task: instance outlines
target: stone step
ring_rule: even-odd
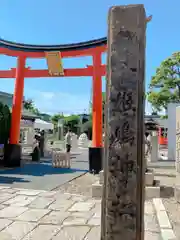
[[[178,203],[180,203],[180,186],[175,186],[175,198]]]
[[[153,185],[154,177],[154,170],[150,169],[152,170],[147,170],[149,171],[145,173],[145,176],[146,186],[152,186]],[[100,180],[99,181],[100,184],[103,184],[104,180],[104,171],[102,171],[104,170],[100,171],[99,176]]]
[[[151,186],[146,186],[145,191],[145,196],[146,194],[145,198],[147,199],[150,199],[160,197],[160,185],[159,181],[153,181],[153,185]],[[101,185],[99,181],[93,184],[92,185],[92,197],[96,198],[100,198],[102,197],[102,193],[103,185],[102,183]]]

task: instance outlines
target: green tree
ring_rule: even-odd
[[[33,110],[34,108],[34,104],[32,99],[26,99],[28,100],[24,100],[23,103],[24,109],[29,110]]]
[[[7,144],[8,142],[8,140],[10,132],[11,119],[11,115],[10,110],[8,106],[3,104],[0,101],[0,144]]]
[[[55,114],[51,117],[51,121],[56,125],[57,125],[59,119],[64,119],[64,118],[63,114]]]
[[[79,127],[80,118],[79,115],[70,115],[72,116],[68,116],[64,118],[64,125],[67,130],[68,126],[73,132],[77,133],[79,131],[77,130]]]
[[[24,100],[23,103],[24,109],[25,109],[39,116],[40,115],[40,111],[36,108],[33,100],[31,99],[26,99],[28,100]]]
[[[155,76],[152,77],[150,85],[150,89],[148,93],[147,94],[147,99],[152,105],[153,112],[155,112],[160,111],[164,109],[167,110],[167,107],[168,103],[173,102],[179,102],[180,100],[180,52],[176,52],[170,57],[162,62],[159,68],[157,68]]]
[[[52,116],[48,114],[44,113],[40,113],[39,115],[42,120],[49,122],[51,121],[51,118]]]

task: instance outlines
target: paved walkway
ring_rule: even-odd
[[[71,169],[67,169],[53,168],[50,159],[45,159],[39,163],[32,163],[32,162],[24,164],[21,168],[2,170],[0,172],[0,184],[8,184],[6,185],[18,188],[38,189],[47,190],[52,190],[62,185],[63,184],[68,182],[75,178],[80,176],[85,173],[88,169],[88,150],[79,150],[80,154],[73,154]]]
[[[100,227],[101,205],[100,200],[97,200],[83,196],[63,193],[52,191],[34,190],[11,188],[6,186],[0,185],[0,240],[37,240],[41,239],[46,240],[91,240],[100,239]],[[160,199],[155,199],[152,201],[145,202],[145,240],[173,240],[172,235],[171,226],[167,225],[166,212],[163,207],[162,203]]]

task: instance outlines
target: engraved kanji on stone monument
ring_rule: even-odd
[[[130,5],[128,6],[118,6],[110,8],[109,17],[108,47],[107,82],[107,105],[106,118],[108,118],[106,122],[105,153],[105,173],[103,199],[102,227],[101,240],[116,240],[120,239],[135,240],[144,240],[144,234],[144,176],[145,171],[144,166],[144,105],[144,69],[145,47],[145,40],[146,20],[145,11],[143,5]],[[103,217],[106,217],[104,222]]]

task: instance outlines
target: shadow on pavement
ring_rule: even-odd
[[[173,187],[165,186],[161,186],[160,189],[160,197],[163,198],[167,198],[174,197],[174,188]]]
[[[25,164],[21,167],[13,169],[6,169],[1,171],[0,174],[0,178],[2,174],[3,175],[13,175],[11,174],[20,175],[26,175],[37,176],[41,176],[57,174],[69,174],[77,172],[88,172],[85,170],[73,168],[69,169],[63,168],[53,168],[51,163],[43,162],[44,163],[40,162],[42,163],[37,163]]]
[[[12,177],[0,176],[0,184],[11,184],[15,182],[30,182],[28,180],[24,180],[23,178]]]

